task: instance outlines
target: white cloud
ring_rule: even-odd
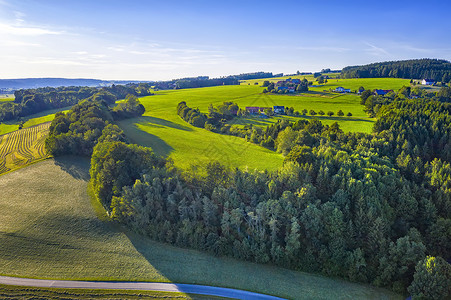
[[[372,55],[377,56],[388,56],[390,55],[388,51],[383,48],[379,47],[376,46],[370,43],[366,42],[363,43],[370,47],[364,50]]]
[[[0,34],[10,36],[31,36],[54,35],[59,35],[65,32],[62,31],[56,31],[40,27],[24,26],[15,26],[3,23],[0,23]]]

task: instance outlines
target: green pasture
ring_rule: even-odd
[[[152,148],[156,154],[166,156],[174,160],[176,166],[186,169],[196,168],[210,161],[215,160],[232,167],[255,169],[276,169],[282,165],[283,157],[279,154],[254,144],[248,143],[244,139],[227,135],[223,135],[192,126],[178,116],[176,110],[177,104],[181,101],[186,101],[190,107],[198,107],[204,111],[206,111],[210,103],[215,105],[230,100],[258,96],[260,88],[251,88],[235,86],[209,88],[161,91],[157,95],[140,98],[141,103],[146,107],[146,113],[141,118],[128,119],[120,122],[120,126],[131,140],[135,143]]]
[[[258,82],[258,87],[262,85],[264,81],[276,82],[281,80],[285,80],[289,78],[296,79],[306,79],[313,82],[313,86],[309,87],[310,91],[320,92],[332,90],[340,86],[341,86],[352,91],[358,91],[359,87],[363,86],[366,89],[372,90],[375,89],[391,89],[396,91],[405,86],[410,86],[410,79],[388,78],[367,78],[345,79],[338,79],[336,78],[340,73],[326,73],[330,78],[326,84],[318,85],[313,75],[299,75],[270,78],[239,81],[241,85],[254,85]]]
[[[15,97],[14,94],[0,94],[0,102],[5,102],[14,101]]]
[[[410,79],[388,78],[360,78],[358,79],[328,79],[327,83],[318,86],[316,82],[312,84],[316,87],[309,87],[309,90],[314,91],[327,91],[330,89],[334,90],[336,88],[341,86],[352,91],[358,91],[359,87],[363,87],[367,90],[379,89],[392,90],[396,91],[405,86],[410,86]]]
[[[155,242],[126,230],[117,225],[107,221],[104,213],[98,205],[92,206],[90,197],[87,191],[89,161],[78,157],[62,157],[57,160],[49,159],[7,174],[0,176],[0,212],[0,275],[37,278],[77,280],[113,280],[166,282],[204,284],[242,289],[275,295],[291,299],[401,299],[401,297],[388,291],[370,286],[285,269],[268,265],[262,265],[225,258],[218,257],[192,250],[178,248]],[[0,285],[0,292],[5,288]]]
[[[242,108],[249,106],[269,106],[280,105],[292,107],[299,111],[304,109],[317,111],[322,110],[326,113],[330,110],[336,114],[340,108],[346,114],[351,111],[352,117],[325,116],[317,117],[327,125],[337,121],[344,131],[355,131],[370,132],[374,121],[363,112],[363,108],[360,104],[360,98],[356,95],[335,95],[326,97],[320,93],[313,92],[301,95],[281,95],[263,94],[260,86],[225,86],[191,89],[158,91],[155,96],[139,98],[146,109],[145,114],[139,118],[125,120],[120,122],[120,126],[135,143],[150,147],[159,155],[169,156],[177,166],[188,169],[195,165],[201,165],[210,160],[218,160],[227,165],[234,167],[256,169],[274,169],[282,164],[283,156],[260,146],[246,142],[241,138],[213,133],[204,129],[193,127],[178,116],[176,112],[177,104],[181,101],[186,101],[188,106],[197,108],[206,113],[210,104],[217,105],[227,101],[234,101]],[[275,121],[279,118],[262,119],[255,117],[234,119],[231,123],[240,125],[251,124],[265,126]],[[301,118],[311,119],[310,115],[300,117],[281,117],[295,121]]]
[[[25,128],[52,121],[54,118],[56,113],[61,111],[66,113],[71,107],[66,107],[62,108],[44,111],[22,118],[21,120],[9,121],[0,124],[0,135],[8,133],[19,129],[19,124],[23,121],[24,123],[23,128]]]

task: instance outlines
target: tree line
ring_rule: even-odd
[[[125,136],[118,126],[113,122],[125,118],[140,116],[144,113],[145,109],[135,95],[128,95],[125,101],[111,109],[106,102],[93,95],[95,97],[86,99],[75,105],[71,109],[68,113],[58,112],[51,124],[49,131],[49,135],[45,141],[45,145],[48,153],[55,156],[69,154],[88,156],[92,155],[93,147],[100,141],[127,141]]]
[[[448,83],[451,81],[451,64],[449,61],[436,59],[412,59],[414,60],[393,61],[376,63],[360,66],[351,66],[343,68],[340,77],[343,78],[375,78],[386,77],[412,79],[410,78],[419,79],[432,79],[437,82]]]
[[[151,95],[149,83],[139,83],[141,84],[113,85],[110,87],[97,88],[93,87],[63,87],[55,88],[47,87],[43,88],[19,90],[15,92],[15,100],[11,102],[0,103],[0,122],[17,119],[23,117],[43,111],[52,109],[61,108],[74,105],[84,99],[91,98],[104,101],[110,104],[119,99],[123,99],[129,94],[137,96],[144,96]]]

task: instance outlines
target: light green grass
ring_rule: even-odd
[[[0,94],[0,102],[5,102],[14,101],[15,97],[14,94]]]
[[[210,161],[217,160],[226,165],[233,167],[255,169],[276,169],[282,165],[283,157],[279,154],[260,146],[246,142],[244,139],[232,136],[219,134],[192,126],[178,116],[176,110],[177,104],[181,101],[187,101],[189,107],[198,107],[206,112],[210,103],[216,105],[233,98],[254,97],[259,89],[237,86],[225,87],[163,91],[154,96],[140,98],[141,103],[145,106],[146,110],[145,114],[139,118],[125,120],[120,122],[121,127],[134,143],[151,147],[159,155],[167,156],[174,160],[176,166],[185,169],[190,169],[194,166],[201,166]]]
[[[203,296],[199,295],[189,295],[182,293],[169,292],[137,291],[104,290],[90,289],[69,289],[47,288],[40,288],[0,285],[0,299],[19,299],[23,300],[50,299],[60,300],[63,299],[223,299],[225,298]]]
[[[328,82],[317,87],[309,87],[309,90],[316,91],[322,91],[331,89],[333,90],[338,87],[341,86],[352,91],[358,91],[359,87],[362,86],[368,90],[379,89],[392,90],[396,91],[405,86],[410,86],[410,79],[388,78],[360,78],[358,79],[329,79]],[[313,85],[316,85],[315,81]]]
[[[8,121],[0,124],[0,135],[12,132],[19,129],[19,124],[23,121],[24,123],[23,128],[25,128],[52,121],[54,119],[56,112],[62,112],[66,113],[71,107],[65,107],[57,109],[48,110],[25,117],[20,121],[17,120],[13,121]]]
[[[204,129],[193,127],[179,117],[176,112],[176,106],[181,101],[186,101],[188,106],[198,108],[207,114],[209,104],[217,105],[227,101],[234,101],[242,108],[249,106],[268,106],[281,105],[295,108],[295,110],[302,111],[303,109],[327,112],[331,109],[335,113],[341,108],[345,114],[351,112],[353,117],[319,117],[326,125],[337,121],[343,130],[348,131],[370,132],[374,121],[366,116],[360,103],[360,98],[356,95],[336,95],[332,98],[319,96],[314,93],[306,95],[271,95],[261,93],[262,88],[258,86],[239,85],[241,86],[223,86],[193,89],[159,91],[155,96],[142,97],[140,100],[147,109],[143,117],[120,122],[121,127],[134,143],[151,147],[158,155],[166,155],[173,159],[176,165],[184,169],[190,169],[192,165],[201,165],[212,160],[217,160],[232,167],[266,169],[274,169],[282,165],[283,156],[260,146],[246,142],[244,139],[210,132]],[[266,120],[251,118],[239,118],[230,122],[240,124],[251,123],[264,126],[275,122],[278,118],[271,118]],[[284,117],[296,122],[300,118]]]
[[[204,284],[242,289],[281,296],[292,299],[402,299],[389,291],[372,287],[276,267],[239,261],[227,258],[220,258],[196,251],[178,248],[154,242],[146,238],[128,232],[124,229],[100,220],[91,205],[87,190],[88,171],[89,161],[78,158],[65,157],[56,161],[52,159],[38,163],[0,177],[0,212],[0,271],[1,275],[54,279],[151,281]]]

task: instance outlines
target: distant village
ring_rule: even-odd
[[[269,110],[272,114],[281,115],[285,114],[285,107],[276,105],[272,107],[262,107],[254,106],[246,107],[245,110],[249,115],[258,115],[261,117],[268,117]],[[302,82],[300,79],[296,79],[288,78],[289,79],[279,81],[274,84],[274,90],[280,93],[295,93],[297,88]],[[375,89],[373,93],[376,96],[384,96],[393,91],[394,90]],[[342,93],[351,93],[351,89],[348,89],[340,86],[336,88],[331,92]],[[435,85],[435,81],[431,79],[423,79],[419,82],[422,85]],[[359,94],[363,91],[359,91],[357,93]]]

